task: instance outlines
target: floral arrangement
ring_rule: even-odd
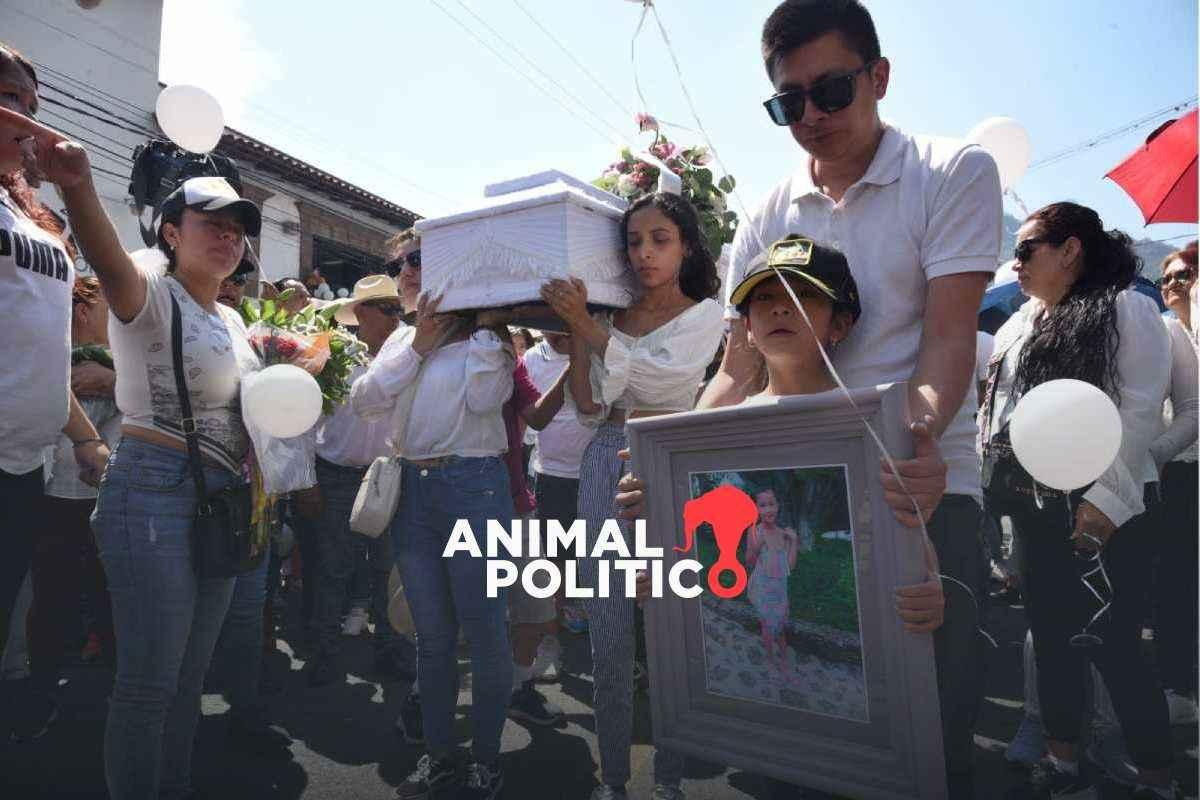
[[[249,298],[243,300],[240,311],[248,330],[251,344],[266,366],[277,364],[290,364],[304,369],[314,376],[322,392],[324,413],[329,414],[344,401],[349,391],[349,376],[353,367],[367,364],[368,347],[350,332],[334,324],[333,317],[339,305],[333,304],[319,308],[311,304],[293,315],[284,306],[294,290],[287,290],[276,299],[260,301]]]
[[[728,209],[725,196],[736,186],[733,176],[727,175],[715,181],[712,171],[705,166],[711,162],[711,155],[704,145],[681,148],[661,134],[657,120],[646,114],[638,114],[636,120],[642,132],[652,131],[656,136],[648,151],[681,179],[683,195],[697,211],[707,246],[714,259],[719,257],[723,245],[733,241],[738,219],[736,213]],[[631,202],[655,191],[660,171],[658,167],[640,160],[627,147],[620,150],[620,160],[611,163],[593,185],[619,196]]]

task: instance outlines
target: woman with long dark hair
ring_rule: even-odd
[[[1105,230],[1093,209],[1062,201],[1034,212],[1018,231],[1015,268],[1023,292],[1032,298],[997,333],[980,420],[987,491],[999,503],[998,512],[1011,516],[1020,544],[1028,615],[1035,649],[1042,720],[1049,757],[1034,773],[1035,786],[1057,796],[1094,797],[1091,781],[1079,771],[1077,743],[1085,700],[1085,664],[1089,659],[1103,676],[1147,797],[1170,796],[1169,771],[1172,747],[1163,692],[1140,652],[1140,633],[1149,574],[1148,552],[1141,523],[1145,507],[1143,483],[1149,471],[1149,447],[1160,426],[1161,407],[1167,384],[1170,345],[1154,302],[1128,288],[1141,267],[1126,233]],[[1007,426],[1020,398],[1039,384],[1061,378],[1080,379],[1104,390],[1118,406],[1123,427],[1119,457],[1094,484],[1072,492],[1061,492],[1037,483],[1013,457]],[[1101,607],[1080,576],[1102,566],[1089,580],[1112,583],[1098,590],[1110,606],[1096,618]]]
[[[260,366],[239,313],[216,302],[222,282],[240,266],[248,236],[258,235],[262,221],[258,206],[240,197],[224,178],[191,177],[163,200],[157,212],[157,244],[168,264],[166,274],[138,267],[126,252],[97,194],[87,153],[79,144],[27,118],[0,111],[0,125],[9,124],[30,140],[38,173],[61,188],[74,234],[99,279],[110,310],[109,334],[117,373],[116,402],[124,416],[121,441],[108,461],[91,521],[110,588],[118,663],[105,731],[104,760],[109,793],[114,800],[187,797],[190,793],[192,744],[199,719],[202,682],[233,592],[234,578],[196,575],[191,528],[200,502],[188,453],[187,434],[197,433],[200,465],[209,494],[244,483],[243,466],[251,446],[240,409],[240,378]],[[182,362],[188,364],[186,376],[177,376],[171,347],[173,318],[179,319]],[[186,421],[176,378],[186,384],[192,412]]]
[[[35,196],[26,176],[38,174],[32,141],[23,123],[36,115],[39,103],[37,75],[30,61],[0,42],[0,312],[6,321],[5,345],[13,355],[0,373],[0,630],[0,641],[7,641],[13,607],[30,564],[42,509],[44,452],[65,433],[82,478],[95,485],[110,452],[70,390],[70,362],[74,248],[65,237],[62,223]],[[0,737],[7,738],[17,717],[22,717],[19,728],[42,730],[53,709],[37,692],[23,692],[9,699],[10,685],[0,689]]]
[[[683,197],[660,192],[635,201],[624,214],[619,228],[631,270],[636,274],[641,293],[630,308],[595,319],[588,314],[586,289],[581,281],[551,280],[542,290],[543,298],[570,327],[573,352],[569,386],[582,422],[599,428],[584,453],[580,469],[579,518],[587,520],[588,535],[595,538],[605,520],[616,518],[614,499],[624,465],[617,453],[628,446],[624,423],[630,418],[692,409],[701,381],[723,337],[722,307],[713,299],[719,287],[713,260],[706,248],[695,211]],[[600,751],[602,782],[593,799],[623,798],[630,771],[635,630],[634,600],[617,595],[583,601],[588,612],[594,672],[596,728]],[[660,750],[655,757],[655,798],[676,798],[682,773],[682,759]],[[580,561],[581,581],[595,587],[598,567],[589,557]]]

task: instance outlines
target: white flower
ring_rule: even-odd
[[[634,195],[638,192],[638,187],[632,174],[621,174],[617,183],[617,193],[623,197],[630,197]]]

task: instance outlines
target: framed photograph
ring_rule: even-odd
[[[911,457],[905,385],[854,390],[855,410],[840,392],[753,401],[736,407],[631,420],[628,425],[634,473],[647,480],[647,544],[664,547],[664,573],[682,558],[699,561],[699,597],[682,598],[668,590],[645,605],[653,725],[658,746],[852,798],[947,798],[932,635],[905,633],[894,609],[893,589],[925,580],[920,532],[899,526],[885,501],[878,477],[880,450],[859,417],[865,417],[896,459]]]

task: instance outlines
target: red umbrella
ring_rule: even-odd
[[[1198,222],[1197,185],[1197,109],[1181,118],[1165,123],[1153,132],[1142,146],[1109,172],[1106,176],[1118,184],[1135,202],[1142,212],[1147,224],[1169,222]]]

